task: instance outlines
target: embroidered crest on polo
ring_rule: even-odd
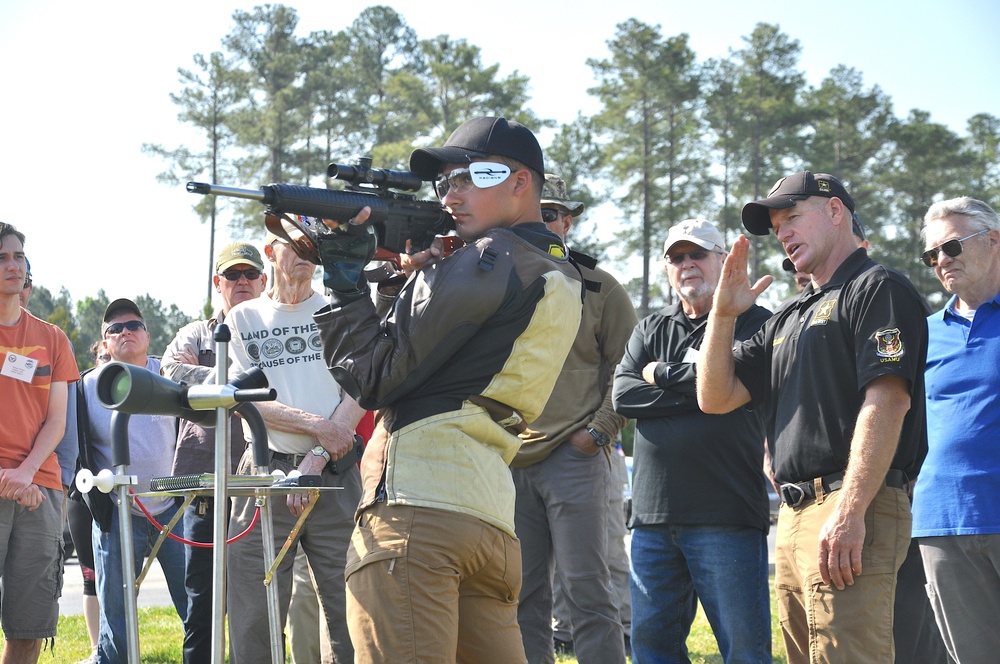
[[[813,316],[810,326],[825,325],[829,323],[834,312],[837,301],[836,299],[823,301],[818,307]]]
[[[479,188],[489,188],[500,184],[506,180],[511,173],[511,169],[506,165],[494,162],[474,162],[470,164],[470,171],[473,183]]]
[[[904,352],[904,347],[901,338],[901,332],[897,327],[892,329],[882,330],[875,333],[876,349],[877,356],[884,358],[898,358],[902,356]]]

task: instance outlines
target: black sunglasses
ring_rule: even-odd
[[[960,255],[963,251],[963,247],[962,242],[987,232],[991,229],[984,229],[980,231],[962,238],[949,240],[934,248],[929,249],[921,254],[920,258],[925,265],[932,268],[938,265],[939,252],[942,251],[949,257],[954,258]]]
[[[541,211],[542,221],[546,223],[551,223],[557,221],[562,216],[568,216],[567,213],[551,208],[543,208]]]
[[[253,281],[257,279],[261,276],[261,271],[254,268],[241,270],[239,269],[233,269],[224,271],[221,275],[228,281],[235,282],[239,280],[244,275],[248,281]]]
[[[703,260],[711,253],[717,253],[704,250],[697,250],[691,252],[671,254],[666,255],[666,260],[673,265],[681,265],[688,257],[694,261],[699,261]]]
[[[105,330],[105,337],[112,335],[116,336],[122,333],[126,329],[133,332],[146,329],[146,328],[143,322],[139,320],[132,320],[124,322],[118,322],[110,324]]]

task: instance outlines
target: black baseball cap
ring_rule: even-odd
[[[778,179],[766,198],[748,203],[742,209],[743,224],[750,233],[756,235],[768,235],[772,227],[769,214],[770,210],[791,208],[799,200],[803,200],[813,196],[834,197],[839,198],[853,214],[855,210],[854,200],[840,181],[834,176],[823,173],[814,174],[809,171],[804,171]]]
[[[853,211],[852,220],[852,233],[858,238],[864,242],[866,239],[866,231],[857,213]]]
[[[467,121],[452,133],[443,147],[416,149],[410,156],[409,170],[426,182],[436,180],[444,163],[470,163],[475,159],[482,159],[494,154],[514,159],[537,171],[541,177],[545,172],[542,150],[534,134],[521,124],[498,117],[487,116]]]
[[[142,320],[143,317],[137,305],[131,300],[124,298],[120,298],[111,302],[107,307],[103,316],[103,322],[106,323],[112,318],[125,313],[132,313]]]

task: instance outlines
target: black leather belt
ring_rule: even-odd
[[[780,488],[782,502],[786,505],[793,508],[807,504],[816,498],[814,480],[803,482],[782,484]],[[844,471],[820,477],[821,485],[826,494],[840,489],[843,483]],[[889,469],[885,481],[885,485],[893,488],[906,489],[908,484],[905,473],[901,470],[895,469]]]
[[[292,454],[276,452],[272,451],[270,457],[272,461],[278,461],[288,463],[294,466],[298,466],[309,453],[299,454]]]

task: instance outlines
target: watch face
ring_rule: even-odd
[[[595,440],[595,444],[599,447],[603,447],[609,444],[610,440],[607,435],[594,429],[589,429],[589,433],[593,436]]]

